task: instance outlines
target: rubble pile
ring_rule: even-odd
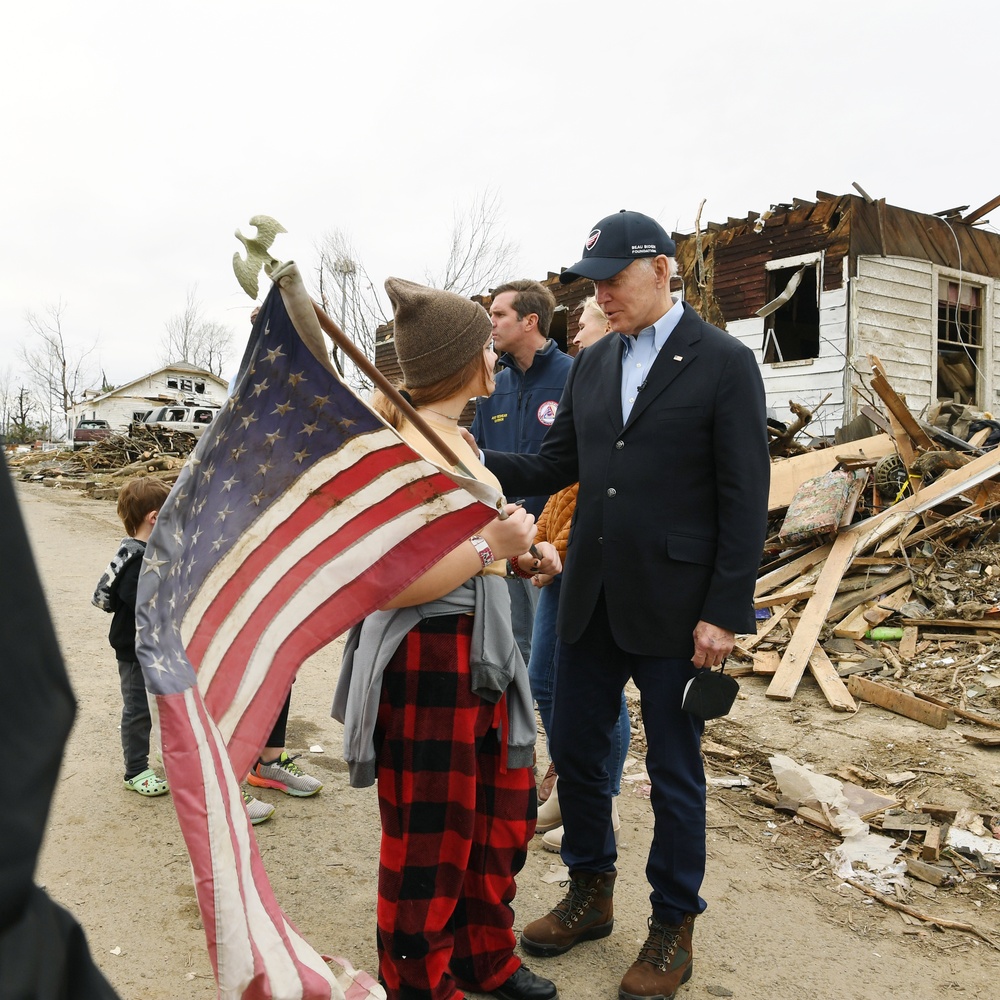
[[[128,434],[114,434],[80,450],[44,451],[9,455],[8,464],[20,480],[37,482],[47,486],[66,486],[83,490],[85,494],[97,499],[115,499],[123,480],[136,475],[154,475],[172,484],[198,440],[190,432],[134,424]]]

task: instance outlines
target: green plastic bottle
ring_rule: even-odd
[[[903,629],[900,627],[877,627],[865,632],[866,638],[878,641],[901,640],[903,636]]]

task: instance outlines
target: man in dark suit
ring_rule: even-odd
[[[608,774],[604,766],[624,684],[632,676],[641,693],[655,829],[646,871],[652,889],[649,937],[619,987],[622,1000],[670,997],[691,975],[693,921],[706,905],[699,894],[705,867],[705,781],[699,748],[704,721],[680,708],[686,686],[699,670],[719,666],[732,649],[735,634],[755,630],[752,596],[765,534],[769,470],[763,385],[753,353],[669,294],[670,276],[676,271],[674,243],[655,219],[625,210],[600,221],[587,238],[582,260],[561,275],[562,282],[589,277],[614,332],[581,354],[571,372],[555,419],[537,456],[485,451],[485,460],[510,495],[547,494],[579,480],[580,490],[566,556],[558,618],[559,649],[551,740],[565,828],[561,854],[570,871],[569,893],[550,913],[524,927],[521,946],[533,955],[555,955],[612,931],[616,855]]]

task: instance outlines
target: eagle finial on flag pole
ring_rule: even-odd
[[[262,265],[269,276],[274,265],[279,263],[269,253],[270,247],[277,235],[288,231],[276,220],[265,215],[256,215],[250,218],[250,225],[258,229],[256,238],[245,237],[238,228],[234,234],[243,244],[246,250],[245,260],[237,251],[233,256],[233,266],[237,279],[245,292],[253,299],[257,299],[259,286],[259,275]]]

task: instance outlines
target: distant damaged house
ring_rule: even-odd
[[[962,402],[989,411],[1000,411],[1000,352],[994,342],[1000,331],[1000,235],[979,228],[986,213],[1000,205],[1000,197],[971,213],[964,207],[929,216],[856,195],[839,196],[818,192],[815,202],[798,200],[721,224],[709,223],[705,232],[675,235],[685,298],[704,317],[750,346],[760,361],[769,407],[779,419],[787,419],[790,399],[812,408],[828,396],[810,429],[827,435],[856,416],[871,397],[861,376],[870,374],[869,354],[881,359],[889,380],[916,414],[942,400]]]

